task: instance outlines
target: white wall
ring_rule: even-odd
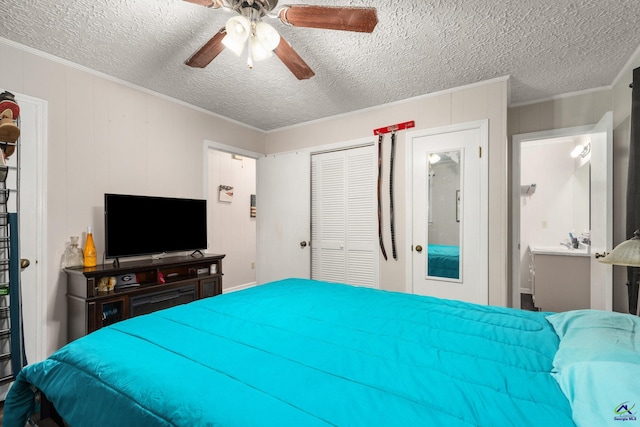
[[[508,211],[507,202],[507,145],[506,120],[508,83],[506,79],[496,79],[491,81],[410,99],[348,114],[269,132],[266,139],[266,150],[268,154],[292,151],[345,141],[354,140],[373,134],[373,130],[381,127],[414,120],[416,130],[433,128],[485,119],[489,119],[489,152],[483,154],[489,156],[489,254],[489,304],[508,306],[510,299],[510,289],[508,285],[507,242]],[[397,137],[395,189],[395,214],[397,235],[398,261],[391,260],[387,261],[380,255],[380,285],[383,290],[406,291],[408,276],[406,261],[411,244],[406,235],[407,223],[405,132],[398,132]],[[388,217],[383,227],[386,242],[390,241]],[[383,156],[389,160],[390,139],[386,139]],[[388,192],[383,192],[383,206],[389,206]],[[384,177],[382,188],[388,188],[388,177]]]
[[[541,246],[556,246],[568,239],[570,232],[580,234],[583,230],[575,227],[574,221],[574,179],[576,171],[576,161],[568,155],[574,147],[573,141],[569,140],[561,143],[525,144],[521,147],[521,157],[524,161],[521,167],[521,182],[525,185],[537,183],[535,193],[521,197],[521,244],[523,248],[530,245]],[[588,217],[588,213],[584,212],[584,208],[588,208],[588,197],[583,206],[583,213]]]
[[[66,343],[66,279],[60,270],[59,261],[70,235],[82,234],[90,224],[93,228],[99,254],[104,252],[103,226],[103,193],[110,192],[200,198],[204,197],[202,163],[202,144],[205,139],[258,152],[263,152],[264,133],[156,94],[144,91],[30,50],[22,49],[0,40],[0,55],[3,65],[0,74],[0,87],[48,101],[48,137],[46,230],[48,270],[44,282],[47,292],[46,316],[47,320],[47,355]]]

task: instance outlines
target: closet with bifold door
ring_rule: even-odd
[[[379,287],[378,273],[379,267],[378,257],[376,191],[377,159],[374,144],[360,147],[314,154],[311,157],[311,279],[344,283],[375,288]]]

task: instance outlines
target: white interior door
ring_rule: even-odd
[[[8,212],[16,212],[19,204],[19,243],[20,257],[28,260],[31,265],[20,272],[23,320],[23,327],[25,342],[25,353],[29,364],[42,360],[46,357],[47,339],[46,329],[47,309],[47,291],[43,281],[46,264],[45,250],[46,244],[44,224],[45,220],[45,173],[46,151],[47,105],[46,101],[16,93],[16,100],[20,107],[20,128],[21,132],[18,151],[6,161],[9,166],[17,167],[20,162],[20,194],[19,202],[14,193],[9,196]],[[16,175],[13,169],[7,179],[7,188],[16,188]],[[0,400],[4,400],[8,389],[8,385],[0,387]]]
[[[487,193],[488,182],[486,154],[482,156],[481,147],[486,147],[487,135],[487,125],[485,121],[438,129],[412,135],[412,225],[413,233],[412,284],[414,293],[483,304],[488,304],[488,216]],[[434,156],[440,158],[436,162]]]
[[[44,179],[46,156],[46,101],[22,95],[16,94],[16,100],[21,107],[20,120],[21,134],[18,151],[20,165],[19,232],[20,258],[28,259],[31,265],[21,271],[21,282],[23,313],[23,327],[25,338],[25,351],[29,364],[46,358],[46,344],[47,294],[43,279],[46,265],[44,251],[45,246],[44,221],[46,203],[45,198],[45,184]],[[9,164],[14,164],[18,159],[16,155],[9,158]],[[14,211],[15,206],[9,211]]]
[[[374,145],[366,146],[312,155],[311,166],[312,174],[311,257],[311,273],[313,279],[378,288],[378,261],[376,233],[377,222],[376,209],[376,174],[377,159]]]
[[[272,155],[258,159],[257,166],[257,224],[257,254],[256,277],[259,284],[290,277],[310,278],[310,156],[308,151],[284,154]]]
[[[345,155],[343,151],[311,155],[311,252],[311,279],[342,283],[346,282],[347,259],[345,246],[347,237],[346,186],[345,180],[346,168]]]
[[[613,310],[613,285],[612,266],[598,262],[592,254],[599,253],[604,253],[611,250],[613,241],[612,232],[613,178],[612,172],[613,144],[612,113],[608,111],[595,126],[591,134],[591,150],[590,215],[591,225],[590,229],[591,249],[591,286],[590,305],[591,309]]]

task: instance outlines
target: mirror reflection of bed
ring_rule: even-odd
[[[460,151],[448,151],[446,152],[431,153],[429,157],[429,176],[428,244],[427,248],[428,254],[427,262],[428,276],[432,277],[459,280],[461,268],[460,251],[461,228],[460,223],[461,178],[460,169]]]
[[[438,277],[455,279],[459,279],[460,262],[459,259],[459,246],[455,245],[450,245],[428,244],[428,275],[432,277]]]

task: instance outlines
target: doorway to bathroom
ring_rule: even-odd
[[[612,309],[612,268],[596,261],[593,254],[610,250],[612,243],[612,114],[607,112],[600,122],[594,125],[515,135],[513,139],[512,226],[512,285],[513,307],[521,307],[521,294],[531,294],[537,308],[546,311],[562,311],[581,308]]]

